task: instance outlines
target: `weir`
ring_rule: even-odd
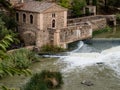
[[[116,20],[114,15],[97,15],[95,16],[91,16],[79,18],[68,19],[67,22],[67,27],[63,28],[57,29],[48,28],[50,38],[49,39],[51,40],[49,40],[51,44],[59,46],[63,48],[67,48],[67,45],[70,43],[81,40],[92,38],[92,32],[96,30],[99,30],[106,27],[107,25],[108,23],[109,25],[109,20],[111,23],[111,21],[115,22],[113,23],[114,27],[116,24]]]

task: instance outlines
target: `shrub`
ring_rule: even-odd
[[[6,60],[4,60],[1,62],[0,63],[0,79],[4,77],[9,75],[10,76],[14,76],[15,74],[18,75],[24,74],[26,76],[31,75],[31,73],[29,69],[19,69],[13,66],[15,65],[10,61],[9,62],[6,58]]]
[[[8,75],[11,76],[15,75],[15,74],[19,75],[23,74],[26,75],[26,76],[31,74],[30,70],[28,69],[27,69],[31,63],[38,60],[39,59],[37,55],[36,57],[36,54],[33,52],[26,49],[20,49],[12,52],[8,53],[7,52],[6,58],[5,56],[3,60],[0,60],[0,78],[2,78]]]
[[[101,33],[108,32],[112,30],[112,28],[108,26],[105,27],[105,28],[98,30],[97,30],[93,32],[93,36],[94,36]]]
[[[16,90],[18,89],[9,88],[5,86],[0,86],[0,90]]]
[[[27,84],[23,87],[24,89],[22,90],[48,90],[50,88],[56,88],[60,87],[63,83],[62,76],[60,72],[54,72],[43,70],[45,71],[43,71],[40,73],[34,74],[33,76]]]
[[[47,53],[45,52],[50,53],[57,53],[66,51],[66,50],[60,47],[52,45],[45,45],[41,47],[41,52],[44,52]]]
[[[116,19],[119,23],[120,21],[120,14],[116,14]]]
[[[31,51],[26,49],[21,49],[14,51],[8,55],[8,59],[10,59],[10,61],[13,61],[14,67],[21,69],[25,69],[29,67],[28,66],[34,61],[37,61],[39,59],[34,52]]]

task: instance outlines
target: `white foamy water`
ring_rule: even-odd
[[[115,47],[105,50],[100,53],[96,52],[90,53],[77,53],[78,50],[80,50],[80,49],[84,44],[80,42],[80,46],[78,47],[79,48],[71,52],[70,55],[63,57],[61,57],[59,61],[57,63],[63,62],[61,63],[66,63],[67,66],[63,69],[63,73],[64,72],[68,71],[73,70],[79,67],[80,68],[85,68],[87,66],[92,66],[96,64],[97,66],[97,63],[102,63],[108,66],[113,70],[120,75],[120,46]]]

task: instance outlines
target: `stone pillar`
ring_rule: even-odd
[[[117,25],[116,20],[116,18],[113,22],[114,26],[116,26]]]
[[[42,45],[41,34],[40,36],[41,31],[39,31],[41,30],[37,31],[36,36],[36,45],[37,47],[41,47]]]
[[[60,46],[60,30],[56,30],[54,33],[54,45]]]
[[[67,11],[64,11],[64,27],[67,27]]]
[[[68,47],[67,43],[63,43],[62,45],[61,43],[61,47],[65,49],[69,48]]]

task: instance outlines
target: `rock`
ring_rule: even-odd
[[[87,86],[93,86],[94,84],[90,81],[84,80],[80,83]]]
[[[39,47],[34,46],[33,49],[34,52],[39,52],[40,51]]]
[[[105,64],[102,62],[97,62],[96,64],[101,65]]]

